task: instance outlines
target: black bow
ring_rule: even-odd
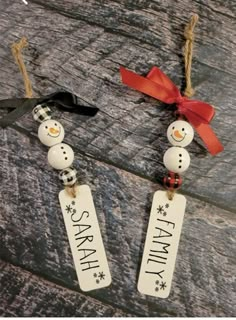
[[[69,92],[58,92],[37,98],[20,98],[0,100],[0,108],[4,108],[13,109],[13,111],[9,112],[7,115],[0,119],[0,127],[5,128],[13,123],[26,113],[32,110],[37,104],[47,103],[48,106],[56,106],[60,110],[88,116],[95,116],[99,110],[97,107],[93,107],[83,106],[78,103],[78,98],[73,94]]]

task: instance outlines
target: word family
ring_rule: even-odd
[[[163,191],[157,191],[154,195],[147,233],[142,261],[140,271],[138,285],[138,290],[142,293],[163,298],[168,297],[173,276],[177,252],[184,214],[186,202],[186,200],[183,195],[176,194],[172,200],[168,199],[167,193]]]
[[[152,242],[153,246],[150,248],[146,264],[148,268],[149,269],[144,272],[151,274],[156,275],[162,279],[165,269],[163,265],[167,264],[168,255],[169,251],[168,252],[170,245],[171,247],[171,238],[173,234],[173,230],[175,227],[175,223],[168,221],[160,219],[157,219],[158,226],[155,227],[154,233],[152,237]]]

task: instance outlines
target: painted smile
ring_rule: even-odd
[[[173,135],[171,133],[171,137],[177,142],[179,142],[183,141],[186,135],[187,134],[184,135],[182,139],[179,140],[175,139]]]
[[[52,134],[48,133],[49,136],[55,138],[59,137],[61,132],[61,128],[59,128],[58,133],[57,135],[50,135]]]

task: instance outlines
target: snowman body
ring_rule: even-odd
[[[49,147],[48,156],[48,162],[53,168],[58,170],[62,170],[59,174],[59,178],[63,183],[65,185],[73,185],[77,180],[77,171],[71,166],[73,162],[74,158],[74,153],[72,149],[68,144],[62,143],[64,138],[65,132],[63,127],[61,123],[51,118],[51,111],[49,107],[45,105],[39,105],[34,108],[33,113],[33,118],[41,123],[38,130],[38,136],[40,141],[45,145]]]
[[[170,172],[177,173],[181,173],[187,170],[190,164],[190,157],[188,151],[184,147],[188,145],[192,142],[194,135],[194,131],[192,127],[188,122],[181,120],[177,120],[170,124],[167,130],[167,136],[169,141],[173,146],[166,151],[164,155],[163,160],[165,166]]]
[[[58,170],[62,170],[66,168],[70,167],[73,162],[74,158],[74,153],[71,147],[68,145],[64,143],[60,143],[51,147],[48,152],[48,162],[53,168]]]

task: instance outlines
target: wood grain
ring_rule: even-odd
[[[127,314],[120,310],[99,302],[93,298],[87,297],[79,293],[54,284],[48,281],[19,268],[0,260],[0,277],[1,285],[0,290],[1,298],[0,313],[1,317],[26,317],[30,316],[37,317],[48,317],[52,316],[63,317],[118,317],[129,317],[133,314]]]
[[[78,95],[83,104],[95,105],[101,109],[95,118],[88,118],[55,110],[55,117],[64,125],[66,132],[66,142],[73,146],[82,183],[87,183],[92,187],[96,208],[114,283],[109,288],[84,294],[79,289],[57,196],[60,189],[57,173],[46,165],[46,149],[37,141],[37,125],[29,114],[18,121],[16,128],[0,129],[0,225],[1,257],[0,294],[1,302],[0,313],[5,316],[122,316],[235,316],[236,287],[235,283],[236,259],[235,239],[236,219],[235,112],[236,62],[236,7],[234,1],[163,0],[98,0],[47,0],[29,0],[27,6],[20,0],[6,0],[0,4],[0,73],[0,98],[20,97],[24,95],[23,82],[11,55],[10,44],[24,35],[29,39],[29,48],[23,52],[36,96],[53,92],[63,88]],[[182,47],[184,43],[183,30],[191,13],[199,13],[200,21],[197,27],[193,64],[192,81],[196,91],[196,98],[214,104],[217,114],[211,125],[225,146],[225,151],[216,157],[208,156],[198,136],[188,149],[192,159],[190,168],[185,175],[182,192],[187,195],[187,207],[171,295],[167,300],[157,299],[139,294],[136,287],[153,192],[161,188],[159,184],[166,171],[162,163],[163,153],[169,147],[165,133],[168,126],[174,118],[174,106],[167,106],[122,85],[119,74],[119,66],[123,65],[144,76],[154,64],[158,66],[180,87],[184,88]],[[7,111],[0,110],[1,115]]]
[[[188,196],[187,211],[185,217],[171,295],[168,299],[157,299],[139,294],[136,288],[137,280],[153,192],[161,187],[151,182],[106,164],[80,156],[76,147],[76,164],[80,169],[81,183],[87,182],[91,186],[92,190],[113,280],[112,285],[108,288],[92,292],[87,295],[121,310],[141,316],[233,316],[235,312],[235,268],[236,258],[235,243],[236,215],[195,199]],[[73,264],[62,216],[57,197],[60,187],[57,178],[57,173],[46,164],[46,150],[35,138],[31,139],[11,129],[1,131],[0,142],[0,151],[3,157],[1,165],[2,179],[6,182],[0,186],[1,238],[1,258],[11,263],[60,285],[80,292]]]
[[[199,13],[200,21],[196,31],[196,41],[194,54],[192,80],[197,92],[196,97],[215,105],[217,114],[212,124],[215,131],[225,146],[225,151],[217,157],[213,157],[206,153],[198,136],[189,148],[192,158],[191,167],[184,177],[183,192],[215,204],[235,212],[236,173],[235,166],[235,90],[236,80],[235,71],[236,59],[234,53],[236,48],[235,35],[235,7],[232,2],[210,1],[206,4],[200,1],[93,1],[32,0],[28,6],[16,1],[13,3],[7,0],[1,13],[2,29],[0,56],[1,54],[0,70],[3,75],[0,92],[2,98],[23,95],[23,87],[21,79],[13,60],[10,55],[9,44],[25,34],[29,39],[30,47],[24,54],[36,94],[48,93],[60,88],[70,90],[77,94],[83,102],[96,105],[102,110],[93,120],[65,113],[57,115],[65,126],[68,134],[67,141],[77,145],[84,153],[153,181],[161,182],[166,171],[162,163],[163,154],[168,147],[165,131],[174,118],[173,109],[122,85],[119,74],[119,65],[124,65],[141,74],[146,74],[152,65],[158,65],[182,88],[184,83],[182,48],[184,43],[183,30],[191,12]],[[37,124],[33,122],[29,114],[18,123],[29,131],[36,131]]]

